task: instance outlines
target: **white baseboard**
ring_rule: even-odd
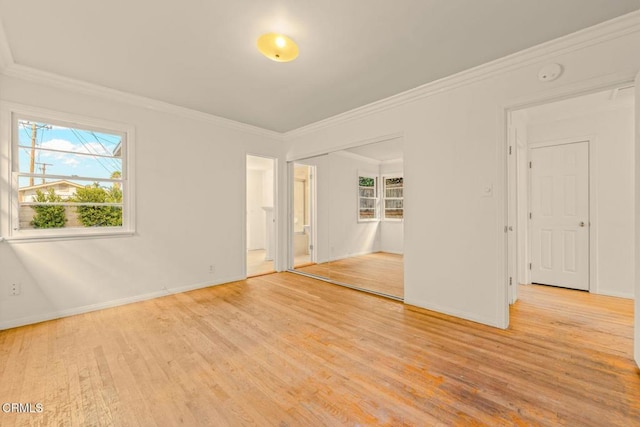
[[[0,330],[8,329],[56,319],[90,312],[138,302],[197,289],[220,285],[245,279],[243,276],[239,276],[218,280],[211,282],[200,283],[164,289],[148,293],[84,306],[18,318],[0,322]]]
[[[381,249],[379,252],[382,252],[391,254],[400,255],[404,255],[402,251],[394,251]]]
[[[629,299],[633,299],[635,298],[633,293],[629,293],[609,290],[600,288],[597,291],[592,289],[589,290],[590,293],[597,295],[609,296],[622,298]],[[531,283],[526,283],[528,284],[523,284],[526,285],[534,285]],[[540,285],[543,286],[547,286],[545,285]],[[565,288],[568,289],[572,289],[570,288]]]
[[[616,297],[628,299],[634,299],[634,294],[632,293],[628,293],[624,292],[614,291],[603,289],[599,289],[597,293],[595,291],[594,294]]]
[[[376,253],[380,251],[375,250],[377,251],[364,251],[357,253],[353,253],[341,255],[337,257],[332,258],[330,261],[337,261],[354,257],[366,255]]]
[[[362,252],[343,255],[326,260],[318,260],[317,263],[320,264],[326,262],[328,262],[337,261],[354,257],[366,255],[381,252],[399,255],[403,255],[403,252],[398,252],[382,250],[375,250],[373,251],[364,251]]]
[[[454,309],[418,300],[410,299],[405,296],[404,303],[436,312],[460,318],[482,324],[502,329],[506,329],[507,325],[503,326],[499,323],[498,319],[484,317],[475,315],[476,314],[461,311]]]

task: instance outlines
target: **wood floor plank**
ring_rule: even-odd
[[[520,300],[511,309],[511,327],[504,331],[289,273],[280,273],[0,332],[0,401],[43,403],[44,412],[27,414],[0,413],[0,426],[47,425],[135,426],[198,425],[300,426],[319,425],[533,425],[640,426],[640,372],[632,359],[633,301],[541,286],[520,286]]]
[[[383,252],[371,253],[318,264],[312,263],[295,267],[295,270],[327,278],[332,281],[349,285],[375,292],[400,298],[404,298],[404,264],[402,255]]]

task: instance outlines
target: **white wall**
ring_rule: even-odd
[[[634,235],[629,231],[634,229],[634,214],[635,194],[634,169],[635,165],[634,116],[633,106],[627,105],[611,109],[592,112],[568,119],[528,125],[528,141],[530,145],[535,143],[573,139],[580,140],[586,137],[590,139],[590,160],[595,187],[589,190],[597,203],[596,212],[591,212],[591,222],[597,233],[591,249],[596,265],[596,283],[591,283],[591,292],[629,298],[634,297],[634,269],[635,249]]]
[[[362,157],[343,152],[329,153],[329,185],[328,200],[319,202],[324,202],[330,205],[328,212],[329,216],[330,254],[330,259],[335,260],[380,251],[380,222],[376,221],[364,222],[358,222],[358,173],[367,173],[377,177],[379,173],[379,162],[367,160]]]
[[[404,238],[404,221],[382,221],[380,227],[380,250],[384,252],[399,254],[403,254]],[[403,175],[403,163],[402,158],[394,161],[388,161],[380,163],[380,176],[395,174]]]
[[[265,249],[265,245],[266,231],[265,227],[266,223],[266,214],[262,207],[266,205],[264,199],[264,190],[266,185],[265,180],[265,172],[261,170],[247,170],[247,250]]]
[[[288,134],[293,143],[288,156],[293,158],[344,147],[357,141],[372,140],[386,135],[402,133],[404,137],[404,175],[407,182],[405,197],[408,202],[405,214],[405,302],[500,327],[508,325],[506,281],[506,195],[505,108],[579,92],[588,88],[631,79],[640,67],[640,35],[637,26],[613,37],[602,36],[588,41],[580,37],[552,46],[538,48],[495,64],[426,86],[419,95],[397,97],[382,105],[373,105]],[[561,78],[552,82],[538,82],[537,71],[548,62],[561,62],[565,71]],[[492,186],[492,194],[488,197],[483,193],[486,186]]]
[[[212,121],[192,119],[142,108],[96,96],[90,96],[4,76],[0,80],[0,96],[2,100],[135,125],[137,231],[133,237],[31,242],[0,242],[0,329],[58,316],[164,294],[169,290],[202,286],[241,278],[244,266],[245,190],[245,152],[283,158],[282,142],[259,132],[248,132]],[[6,208],[7,192],[7,165],[4,161],[1,166],[0,196]],[[19,282],[23,287],[21,296],[8,297],[8,286]],[[6,226],[7,211],[0,214],[0,225]],[[210,274],[209,267],[215,265],[215,272]]]

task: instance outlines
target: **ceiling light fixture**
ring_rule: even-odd
[[[273,61],[282,62],[288,62],[294,60],[298,55],[298,46],[294,41],[285,35],[274,33],[268,33],[259,37],[257,41],[258,50],[265,56]]]

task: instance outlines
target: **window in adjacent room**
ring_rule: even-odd
[[[378,219],[378,192],[377,188],[378,180],[377,176],[369,176],[360,174],[358,177],[358,196],[358,221],[372,221]]]
[[[385,220],[402,220],[404,216],[403,195],[403,190],[404,188],[402,176],[385,176],[383,179],[383,214]]]

